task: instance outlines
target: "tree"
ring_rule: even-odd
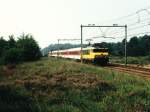
[[[146,35],[144,35],[144,36],[139,38],[140,40],[140,45],[143,52],[142,56],[143,54],[143,56],[150,55],[150,36]]]
[[[7,41],[2,38],[4,37],[0,37],[0,58],[2,56],[5,51],[7,47]]]
[[[16,47],[16,42],[13,35],[10,35],[9,38],[8,42],[8,46],[9,48],[13,48]]]
[[[15,64],[19,63],[23,61],[23,54],[22,56],[23,52],[22,54],[23,50],[22,49],[16,48],[12,48],[8,49],[4,54],[3,56],[4,62],[4,64]]]
[[[18,40],[17,43],[17,48],[19,48],[23,50],[23,60],[26,61],[30,61],[39,59],[41,56],[40,48],[39,47],[37,43],[33,38],[33,36],[28,34],[28,35],[23,34]]]
[[[139,39],[136,37],[132,37],[134,38],[131,38],[128,44],[128,48],[127,46],[128,50],[128,55],[133,56],[138,56],[142,55],[142,51],[141,51]]]

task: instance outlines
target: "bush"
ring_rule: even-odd
[[[22,53],[23,55],[23,50],[16,48],[11,48],[5,52],[4,57],[4,63],[7,64],[15,64],[19,63],[23,60],[23,56]]]
[[[4,63],[4,57],[0,57],[0,65],[3,65]]]
[[[28,34],[28,35],[23,34],[23,35],[19,37],[17,41],[15,40],[13,35],[9,36],[9,40],[7,41],[1,37],[0,38],[0,65],[7,64],[15,64],[19,63],[23,61],[32,61],[40,59],[40,58],[42,55],[38,44],[33,38],[33,36]]]
[[[37,43],[33,38],[32,35],[24,35],[24,33],[21,37],[17,42],[17,47],[22,49],[23,51],[23,60],[26,61],[31,61],[39,59],[42,55],[41,54],[40,49]]]
[[[1,84],[0,87],[0,112],[40,112],[38,108],[38,105],[33,97],[32,99],[31,96],[27,94],[25,90],[19,87],[14,87],[16,86],[12,84],[8,84],[4,83],[6,84]]]

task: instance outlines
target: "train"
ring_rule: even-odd
[[[82,48],[82,52],[81,51],[81,47],[68,49],[62,50],[53,51],[49,52],[48,56],[57,57],[63,58],[72,59],[76,60],[81,61],[82,58],[83,62],[88,63],[86,62],[90,63],[89,62],[91,63],[104,65],[108,64],[109,60],[109,53],[108,48],[96,46],[92,45],[94,46],[90,46]],[[82,55],[80,54],[82,53]]]

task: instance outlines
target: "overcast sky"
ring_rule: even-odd
[[[6,37],[11,34],[15,34],[13,35],[17,36],[21,35],[24,31],[24,33],[32,33],[39,44],[42,49],[52,43],[56,43],[58,38],[80,38],[80,25],[83,24],[97,24],[102,25],[100,24],[109,25],[107,21],[133,13],[142,8],[144,8],[150,6],[150,0],[0,0],[0,36],[4,36]]]

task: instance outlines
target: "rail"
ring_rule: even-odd
[[[141,67],[131,66],[129,65],[127,66],[119,64],[110,64],[107,66],[103,68],[105,68],[112,69],[110,70],[115,70],[121,72],[127,73],[140,76],[147,78],[150,78],[150,69],[145,68]]]

